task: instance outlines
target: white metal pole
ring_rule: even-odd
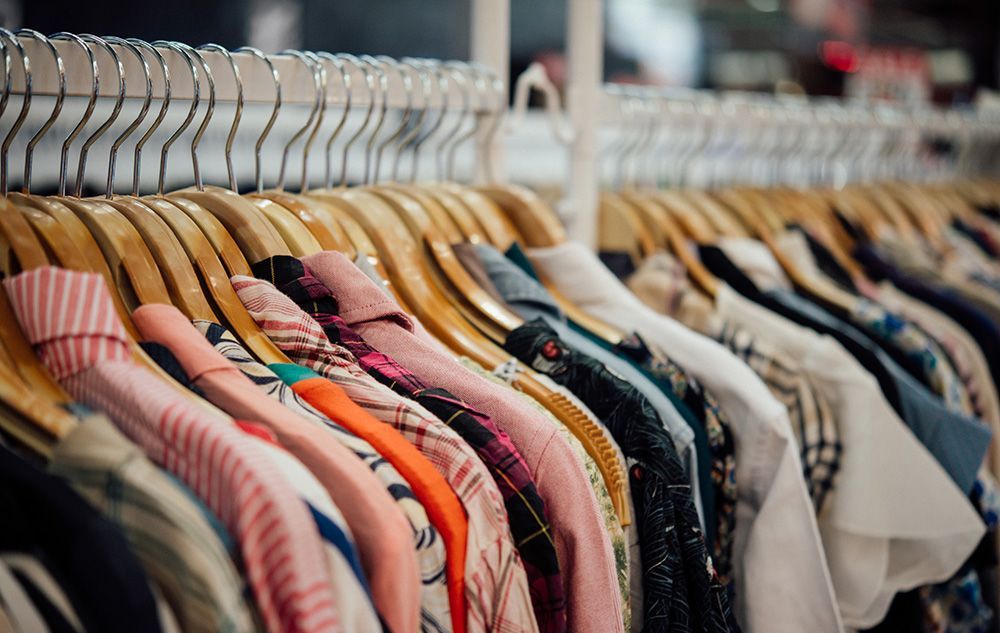
[[[503,82],[505,95],[502,110],[506,110],[507,97],[509,93],[510,27],[510,0],[472,0],[471,13],[471,56],[472,60],[490,69]],[[504,134],[498,133],[494,135],[494,140],[490,147],[485,147],[487,126],[483,126],[478,140],[478,156],[489,156],[493,167],[494,176],[500,181],[504,181],[506,176],[503,150]],[[488,177],[485,164],[477,160],[475,180],[483,183]],[[491,99],[495,96],[491,85],[488,94]]]
[[[602,96],[603,72],[603,0],[568,0],[567,48],[568,80],[566,90],[566,102],[568,113],[575,135],[570,151],[569,179],[564,200],[568,205],[567,229],[570,237],[596,249],[597,239],[599,186],[597,164],[597,134]]]

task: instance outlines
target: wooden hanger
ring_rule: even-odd
[[[682,189],[673,192],[677,197],[688,201],[693,209],[700,212],[710,222],[716,234],[732,237],[749,237],[749,233],[738,218],[726,207],[720,204],[705,191],[694,189]]]
[[[518,232],[524,239],[524,244],[529,247],[550,247],[566,242],[566,233],[555,211],[528,188],[511,184],[502,185],[496,184],[487,184],[474,188],[501,208],[516,227]]]
[[[673,252],[685,267],[687,273],[694,282],[696,287],[713,300],[717,295],[719,282],[707,269],[688,247],[687,241],[668,210],[657,205],[658,197],[651,198],[643,195],[626,191],[621,194],[622,198],[635,209],[645,220],[648,225],[655,225],[658,231],[663,237],[665,245]]]

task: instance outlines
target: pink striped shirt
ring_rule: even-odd
[[[129,344],[101,276],[48,267],[22,273],[3,282],[14,312],[41,361],[75,399],[109,416],[151,459],[186,483],[218,516],[239,541],[249,582],[269,633],[333,633],[341,630],[326,560],[317,530],[295,491],[255,443],[227,419],[207,412],[132,360]]]

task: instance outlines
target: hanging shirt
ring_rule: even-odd
[[[206,412],[132,360],[124,328],[119,320],[102,276],[47,267],[22,273],[4,281],[14,311],[37,356],[66,390],[82,403],[109,416],[127,436],[143,448],[149,458],[174,473],[218,515],[239,541],[251,586],[268,630],[274,633],[341,630],[317,527],[286,481],[251,442],[225,418]]]
[[[561,245],[527,252],[532,264],[568,299],[593,316],[627,331],[638,331],[643,338],[661,349],[715,395],[730,421],[736,447],[737,508],[733,558],[738,594],[733,608],[745,630],[762,633],[776,630],[837,631],[843,630],[813,510],[802,476],[796,443],[785,409],[750,368],[719,344],[644,306],[584,245],[570,242]]]
[[[450,482],[466,507],[469,523],[465,578],[466,610],[453,606],[452,613],[466,613],[469,629],[490,631],[507,626],[526,631],[537,630],[525,572],[512,542],[501,496],[485,468],[456,434],[419,405],[403,398],[366,374],[347,350],[331,343],[319,325],[281,292],[265,281],[237,276],[231,280],[241,300],[259,325],[287,355],[340,386],[349,397],[388,425],[347,427],[366,438],[387,458],[398,457],[394,463],[404,474],[421,462],[406,456],[417,447],[416,457],[431,455],[430,461],[438,468],[446,469],[450,477],[435,487],[441,496],[451,494]],[[299,387],[295,390],[312,404],[330,416],[330,411],[317,404],[316,387],[327,389],[314,383],[307,388]],[[391,430],[401,442],[390,443]],[[403,431],[412,445],[400,436]],[[433,476],[442,476],[432,469]]]
[[[154,583],[159,587],[184,631],[214,633],[218,631],[251,632],[256,630],[250,608],[243,595],[244,582],[223,545],[201,511],[175,481],[158,469],[104,417],[94,415],[78,426],[55,446],[49,468],[50,472],[65,478],[75,489],[107,517],[121,526],[133,550]]]
[[[421,587],[416,556],[406,519],[369,469],[353,454],[320,426],[311,424],[258,390],[250,380],[200,336],[187,318],[171,305],[145,305],[134,310],[132,320],[143,338],[164,345],[180,363],[185,373],[209,400],[234,417],[259,422],[274,432],[280,444],[306,466],[318,479],[335,504],[345,516],[356,537],[365,572],[376,606],[393,632],[418,631]]]
[[[445,388],[494,420],[509,436],[526,462],[544,502],[552,527],[567,599],[569,630],[579,633],[614,633],[623,627],[611,545],[602,524],[597,503],[583,467],[553,423],[502,387],[485,381],[467,370],[451,356],[421,337],[409,316],[346,258],[339,253],[328,251],[302,259],[315,276],[332,292],[340,307],[340,316],[373,346],[390,355],[427,383]],[[593,595],[608,601],[599,609],[592,608]]]
[[[41,560],[60,581],[86,630],[116,632],[163,631],[149,580],[118,526],[104,518],[60,478],[38,471],[6,448],[0,448],[0,551],[29,554]],[[14,619],[27,619],[36,612],[20,596],[8,606]],[[17,588],[21,588],[12,574],[8,578]],[[34,625],[46,626],[39,616]],[[3,597],[10,597],[10,592],[0,592]]]
[[[686,476],[670,440],[655,412],[639,392],[597,362],[567,348],[540,318],[520,326],[509,334],[504,347],[524,362],[574,391],[609,428],[630,463],[630,481],[642,543],[644,584],[644,631],[735,631],[739,629],[729,610],[727,598],[708,558]]]
[[[448,391],[428,386],[389,356],[373,348],[337,314],[338,306],[328,290],[295,258],[280,255],[255,264],[253,269],[257,277],[271,282],[319,323],[331,341],[348,349],[367,373],[399,394],[417,402],[443,421],[469,444],[488,468],[504,499],[512,535],[525,566],[532,593],[532,603],[541,633],[554,633],[566,630],[565,601],[554,544],[544,506],[523,460],[508,438],[490,418],[473,409]]]
[[[444,633],[451,630],[451,617],[445,569],[446,557],[443,540],[405,478],[366,441],[346,430],[303,400],[269,368],[256,361],[235,337],[219,324],[207,321],[194,321],[194,326],[213,346],[216,350],[232,363],[266,395],[281,404],[300,417],[325,430],[351,451],[369,467],[392,497],[409,522],[420,568],[422,584],[421,607],[421,628],[432,633]]]
[[[541,317],[555,330],[563,341],[572,348],[598,360],[632,384],[649,400],[668,430],[688,474],[695,494],[695,502],[703,528],[705,524],[704,504],[712,507],[714,499],[704,497],[712,492],[707,464],[699,464],[699,459],[707,461],[707,438],[701,428],[690,422],[690,412],[681,410],[685,405],[675,401],[627,358],[617,354],[607,346],[603,346],[569,326],[559,306],[543,286],[492,246],[478,243],[473,248],[486,273],[505,303],[520,316],[528,320]]]

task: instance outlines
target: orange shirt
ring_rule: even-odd
[[[464,575],[468,526],[467,518],[460,501],[446,480],[422,454],[395,429],[373,417],[350,399],[342,388],[328,380],[311,372],[313,377],[301,379],[303,368],[295,367],[291,372],[286,364],[268,366],[303,399],[329,418],[370,443],[409,482],[414,493],[425,509],[430,520],[445,541],[447,583],[452,616],[453,633],[465,633],[467,609],[464,600]]]

